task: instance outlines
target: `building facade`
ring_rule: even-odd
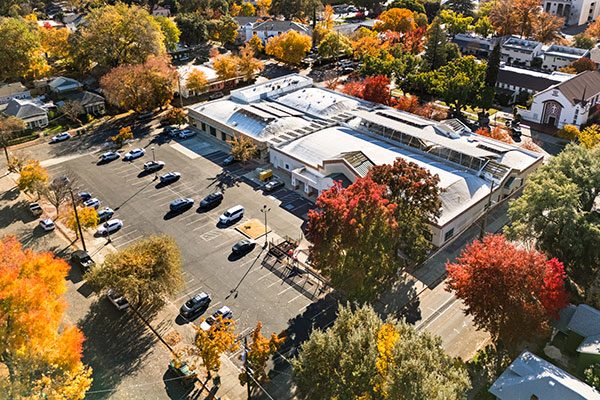
[[[8,103],[11,99],[26,99],[31,98],[31,94],[29,90],[20,82],[16,82],[0,86],[0,105]]]
[[[515,102],[518,95],[524,92],[533,95],[546,89],[552,86],[570,79],[574,75],[560,72],[555,72],[549,73],[505,65],[501,65],[498,72],[496,86],[497,90],[508,92],[511,96],[511,102]]]
[[[338,92],[314,86],[310,78],[294,74],[232,91],[230,96],[211,102],[201,103],[187,107],[190,126],[202,133],[227,142],[237,136],[246,136],[256,143],[260,158],[271,163],[280,173],[288,175],[296,189],[312,199],[333,185],[335,181],[350,183],[366,175],[372,166],[393,163],[395,159],[402,158],[416,163],[439,177],[442,191],[442,213],[439,219],[430,223],[431,242],[439,247],[457,235],[481,216],[491,196],[492,201],[499,201],[520,188],[525,177],[543,163],[542,155],[474,134],[458,120],[436,122],[380,105],[376,105]]]
[[[531,66],[533,60],[541,55],[543,46],[541,42],[522,39],[514,36],[508,38],[501,46],[501,61],[511,65],[522,66]]]
[[[589,50],[566,46],[552,45],[544,50],[542,68],[546,70],[553,71],[567,66],[581,58],[589,56]]]
[[[600,7],[597,0],[544,0],[543,5],[544,11],[557,16],[565,18],[565,25],[570,26],[574,25],[579,26],[596,20],[600,14]]]
[[[312,36],[312,29],[308,26],[301,23],[290,21],[269,20],[264,22],[248,23],[243,27],[245,32],[244,35],[245,41],[250,40],[255,34],[264,42],[265,42],[272,37],[277,36],[288,31],[293,30],[305,35]]]

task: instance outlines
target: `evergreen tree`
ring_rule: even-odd
[[[442,28],[440,19],[437,16],[433,21],[428,30],[427,37],[427,41],[424,59],[428,68],[431,70],[436,70],[447,62],[447,47],[448,39],[445,30]]]
[[[449,9],[457,13],[462,14],[466,16],[473,16],[474,4],[472,0],[449,0],[444,4],[444,8]]]
[[[486,86],[491,88],[495,87],[497,79],[500,63],[500,46],[498,42],[492,52],[489,59],[486,71],[485,82]]]

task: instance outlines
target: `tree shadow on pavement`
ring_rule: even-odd
[[[214,185],[219,190],[224,193],[226,189],[235,186],[239,186],[239,179],[231,174],[225,170],[220,171],[214,178],[208,178],[206,179],[212,182],[206,187],[209,188]]]
[[[157,338],[135,314],[129,310],[119,311],[104,297],[92,304],[88,313],[78,324],[86,338],[83,353],[83,362],[93,368],[93,383],[86,399],[103,399],[109,397],[125,377],[134,374],[152,358],[153,348],[157,342]],[[157,309],[139,310],[149,320],[157,313]],[[165,322],[153,327],[164,335],[167,328]]]
[[[14,223],[20,221],[26,224],[34,220],[35,218],[29,211],[27,208],[27,202],[23,200],[4,206],[0,208],[0,228],[4,228],[8,227]]]
[[[406,319],[406,321],[413,324],[421,319],[421,315],[418,298],[418,294],[412,281],[399,280],[385,293],[381,296],[379,300],[373,304],[374,308],[384,319],[389,316],[399,319]]]
[[[4,192],[0,197],[0,201],[11,201],[15,200],[19,197],[20,193],[20,191],[18,187],[14,187],[9,190]]]

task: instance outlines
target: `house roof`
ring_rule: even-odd
[[[577,307],[568,324],[568,329],[584,337],[587,337],[600,334],[600,311],[586,304],[579,304]]]
[[[508,66],[501,66],[498,72],[497,82],[511,85],[532,90],[536,92],[542,91],[558,83],[563,82],[574,76],[572,74],[558,73],[546,73]]]
[[[45,110],[41,107],[30,100],[11,99],[8,104],[5,110],[5,114],[17,117],[22,119],[26,119],[48,114]]]
[[[584,96],[586,100],[600,93],[600,71],[595,70],[593,71],[585,71],[576,75],[570,79],[555,86],[552,88],[560,90],[567,99],[574,105],[579,103]]]
[[[65,96],[65,99],[69,101],[74,101],[79,102],[83,106],[93,105],[101,103],[104,103],[104,98],[97,94],[88,91],[79,92],[71,93]]]
[[[492,40],[475,35],[471,34],[462,34],[458,34],[453,37],[453,42],[457,44],[463,48],[472,49],[487,50],[485,51],[491,50],[492,46]]]
[[[577,48],[568,46],[552,45],[545,50],[545,55],[549,55],[567,58],[574,60],[576,60],[587,55],[589,51],[585,49]]]
[[[253,30],[260,31],[268,31],[285,32],[290,30],[294,30],[306,34],[310,34],[311,30],[308,26],[292,21],[287,21],[271,20],[260,23],[253,27]]]
[[[536,48],[541,45],[541,42],[523,39],[516,37],[509,37],[502,45],[502,47],[505,47],[517,49],[528,52],[532,52]]]
[[[248,24],[253,24],[258,22],[264,20],[264,17],[254,16],[238,16],[234,17],[234,19],[238,24],[241,28],[242,27]]]
[[[0,86],[0,97],[5,97],[20,93],[27,91],[27,89],[23,84],[19,82],[18,82],[7,84]]]
[[[540,358],[529,352],[525,351],[516,359],[510,365],[498,378],[490,388],[489,392],[501,400],[531,400],[535,395],[538,400],[600,400],[600,394],[595,389],[547,361]]]
[[[52,89],[57,90],[63,90],[72,88],[73,86],[78,87],[82,87],[82,84],[78,81],[74,79],[60,76],[54,79],[49,83],[49,85]]]
[[[378,20],[374,19],[370,19],[355,23],[347,23],[335,25],[333,26],[334,31],[345,34],[350,34],[356,31],[362,27],[368,28],[369,29],[373,29],[374,25]]]

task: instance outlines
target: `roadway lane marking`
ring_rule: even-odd
[[[444,302],[440,307],[438,307],[434,313],[424,320],[418,325],[415,328],[419,330],[425,329],[446,312],[451,307],[453,303],[457,302],[459,300],[453,295],[449,299]]]

